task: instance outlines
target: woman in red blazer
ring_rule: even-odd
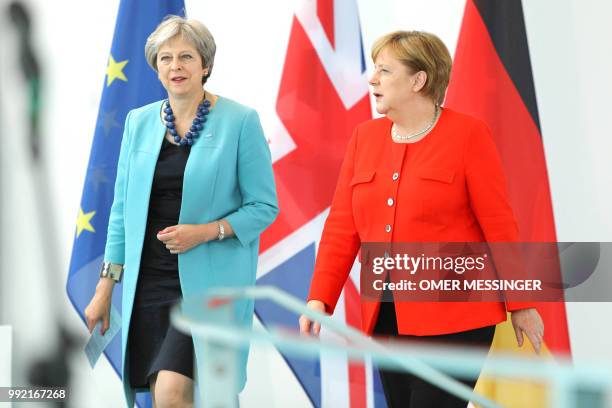
[[[488,128],[483,122],[472,117],[441,107],[449,80],[452,62],[448,50],[439,38],[429,33],[400,31],[383,36],[374,44],[372,52],[375,70],[370,80],[378,112],[386,117],[365,122],[356,128],[350,141],[340,173],[330,212],[326,221],[318,252],[307,307],[332,314],[362,242],[512,242],[518,240],[517,225],[508,201],[500,159]],[[369,334],[399,336],[413,339],[490,346],[496,324],[506,320],[506,310],[510,311],[519,347],[525,333],[538,353],[543,336],[543,323],[537,311],[524,305],[491,302],[437,303],[394,302],[389,304],[362,300],[362,330]],[[464,407],[467,403],[408,374],[380,370],[388,404],[393,407]],[[319,333],[319,325],[302,316],[299,329],[305,333]],[[473,387],[476,380],[463,381]]]

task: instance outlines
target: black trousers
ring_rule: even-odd
[[[381,379],[387,403],[390,408],[465,408],[469,403],[407,372],[384,369],[378,369]],[[390,302],[382,302],[374,333],[378,336],[392,336],[407,340],[432,344],[479,346],[489,349],[492,342],[495,329],[494,325],[472,330],[444,335],[424,336],[398,335],[398,330],[394,304]],[[476,379],[454,378],[472,388],[476,385]]]

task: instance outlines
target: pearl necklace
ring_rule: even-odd
[[[391,130],[392,139],[396,141],[407,141],[418,137],[430,131],[433,127],[439,117],[441,110],[436,104],[434,116],[432,120],[425,128],[418,132],[413,134],[407,135],[399,135],[397,131],[396,124],[393,124]]]
[[[202,130],[207,119],[206,117],[210,112],[209,108],[211,104],[210,101],[205,99],[202,103],[199,104],[195,117],[189,130],[185,134],[183,138],[177,132],[175,123],[175,118],[168,99],[164,102],[166,106],[163,111],[165,114],[164,118],[166,126],[169,132],[173,137],[175,142],[182,146],[186,145],[190,146],[194,143],[193,139],[198,137],[201,130]]]

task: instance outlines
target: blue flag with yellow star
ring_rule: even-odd
[[[116,21],[114,36],[106,70],[98,116],[76,226],[76,230],[67,284],[67,293],[74,307],[84,321],[84,310],[94,293],[99,277],[99,268],[103,259],[109,215],[114,193],[114,183],[125,118],[130,110],[163,98],[166,94],[155,73],[146,63],[144,49],[147,37],[168,14],[185,15],[184,0],[157,0],[153,1],[121,0]],[[121,336],[117,334],[104,352],[116,372],[121,376]],[[113,294],[113,307],[121,311],[121,285],[116,285]],[[137,404],[143,407],[151,404],[147,394],[137,396]]]

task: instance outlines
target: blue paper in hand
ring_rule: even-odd
[[[104,350],[121,328],[121,317],[115,307],[111,305],[110,318],[110,326],[103,336],[99,333],[102,325],[102,321],[99,321],[95,327],[89,340],[86,345],[85,350],[86,355],[92,368],[96,365],[95,364]]]

